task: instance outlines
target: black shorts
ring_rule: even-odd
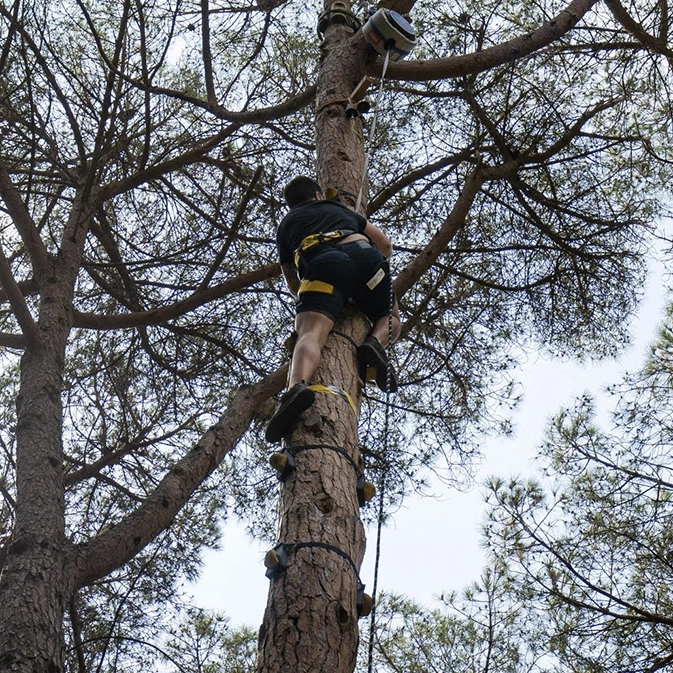
[[[347,300],[352,299],[361,311],[373,322],[389,313],[391,309],[391,281],[388,263],[384,256],[366,241],[361,240],[343,244],[321,244],[316,252],[311,251],[302,259],[300,265],[301,279],[296,308],[297,313],[309,311],[324,314],[336,322]]]

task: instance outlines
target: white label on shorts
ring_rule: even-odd
[[[385,272],[383,268],[380,268],[376,273],[366,284],[369,290],[373,290],[385,277]]]

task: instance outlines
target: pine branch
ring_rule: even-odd
[[[137,509],[120,522],[92,540],[75,548],[76,586],[85,586],[106,575],[132,558],[169,526],[176,515],[203,481],[214,471],[225,455],[231,451],[247,429],[260,404],[281,389],[286,378],[287,368],[283,367],[252,386],[240,388],[219,421],[210,428],[181,460],[163,478],[157,487]]]
[[[421,81],[437,79],[446,79],[485,71],[529,55],[549,45],[571,30],[584,15],[596,4],[598,0],[573,0],[570,4],[557,15],[534,31],[492,47],[474,53],[441,59],[409,61],[391,64],[388,69],[386,77],[390,80]],[[382,60],[378,59],[371,68],[370,74],[380,76],[382,68]]]
[[[160,324],[172,319],[177,318],[198,307],[267,279],[278,276],[280,272],[278,263],[272,263],[247,273],[241,274],[218,285],[194,293],[187,298],[170,305],[155,309],[114,315],[103,315],[75,312],[74,317],[74,326],[91,329],[101,330],[130,328]]]

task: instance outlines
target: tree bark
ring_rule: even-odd
[[[65,510],[62,435],[62,408],[61,397],[66,345],[72,322],[72,293],[81,257],[81,247],[86,230],[78,197],[69,219],[60,255],[44,267],[34,270],[40,279],[40,303],[36,338],[30,340],[22,358],[19,394],[17,400],[16,457],[17,493],[15,524],[0,578],[0,670],[25,673],[60,672],[63,666],[63,616],[72,588],[73,574],[68,566],[70,546],[65,537]]]
[[[67,544],[64,531],[64,499],[61,439],[60,371],[57,365],[57,355],[52,348],[44,346],[36,351],[26,351],[22,361],[21,391],[17,404],[17,493],[16,524],[0,580],[0,671],[58,672],[62,670],[62,617],[67,601],[69,573],[66,568]]]
[[[358,638],[356,598],[360,568],[365,548],[364,530],[360,518],[354,464],[363,469],[357,438],[357,413],[340,394],[317,393],[315,403],[303,416],[295,431],[288,438],[284,447],[295,455],[295,468],[281,485],[278,542],[286,545],[287,567],[271,580],[267,607],[260,632],[258,672],[273,673],[282,671],[352,673],[355,666]],[[355,400],[359,400],[360,387],[354,345],[346,338],[336,333],[331,335],[323,351],[321,363],[316,376],[318,382],[346,391]],[[337,323],[336,330],[345,333],[357,343],[363,340],[367,330],[364,319],[350,313]],[[301,448],[323,446],[343,449],[351,459],[330,448]],[[330,547],[302,546],[308,543],[316,543]]]
[[[62,392],[67,342],[73,325],[73,300],[75,283],[81,265],[83,248],[92,215],[96,209],[96,193],[82,189],[77,192],[60,240],[58,254],[49,256],[42,244],[24,203],[15,198],[13,205],[13,222],[29,248],[40,299],[34,339],[29,339],[21,361],[19,393],[17,399],[16,456],[16,507],[15,522],[3,566],[0,570],[0,670],[16,673],[58,673],[63,670],[64,639],[63,616],[73,591],[75,574],[73,547],[65,537],[65,493],[62,434],[63,426]],[[13,198],[12,187],[4,186],[3,194],[4,201]]]
[[[315,403],[302,417],[294,431],[285,441],[285,449],[294,455],[295,467],[281,485],[279,515],[278,551],[286,555],[286,567],[280,567],[271,581],[266,611],[260,631],[258,673],[278,673],[292,670],[301,673],[352,673],[355,666],[358,641],[357,591],[365,541],[356,488],[357,472],[362,470],[362,460],[358,448],[357,425],[361,387],[354,344],[363,342],[369,328],[360,313],[348,312],[338,321],[323,350],[315,382],[345,391],[355,402],[355,411],[340,394],[317,393]],[[345,102],[364,75],[366,64],[373,56],[359,32],[355,35],[345,24],[330,24],[325,32],[316,103],[317,178],[322,187],[337,186],[343,204],[354,207],[362,183],[365,153],[361,118],[347,119]]]

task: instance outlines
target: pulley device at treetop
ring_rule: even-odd
[[[379,88],[374,109],[374,115],[369,136],[369,149],[365,156],[361,184],[357,199],[355,211],[359,212],[362,201],[367,173],[371,155],[379,105],[389,61],[399,61],[406,57],[414,47],[416,39],[412,26],[399,14],[391,10],[382,8],[372,14],[362,29],[365,38],[369,45],[379,54],[384,57],[384,61]],[[356,93],[362,90],[362,81],[351,95],[351,100]]]
[[[369,151],[366,155],[355,211],[359,212],[362,201],[364,186],[370,159],[372,143],[376,128],[378,106],[381,99],[383,86],[389,62],[397,62],[409,55],[416,43],[416,37],[412,26],[403,16],[392,10],[383,8],[376,10],[370,10],[370,15],[363,27],[359,18],[350,11],[345,3],[339,0],[335,0],[320,14],[317,30],[321,39],[330,22],[349,26],[355,32],[361,28],[365,40],[384,60],[370,133]],[[358,84],[348,98],[329,100],[321,104],[317,111],[331,105],[338,104],[345,106],[346,116],[352,120],[369,111],[371,106],[367,101],[362,100],[373,79],[366,75]],[[338,190],[333,187],[328,187],[325,192],[326,198],[337,198]]]
[[[372,14],[362,29],[365,39],[381,56],[386,56],[390,51],[390,58],[393,62],[401,60],[409,54],[415,45],[416,38],[412,27],[408,21],[395,11],[382,8]]]

